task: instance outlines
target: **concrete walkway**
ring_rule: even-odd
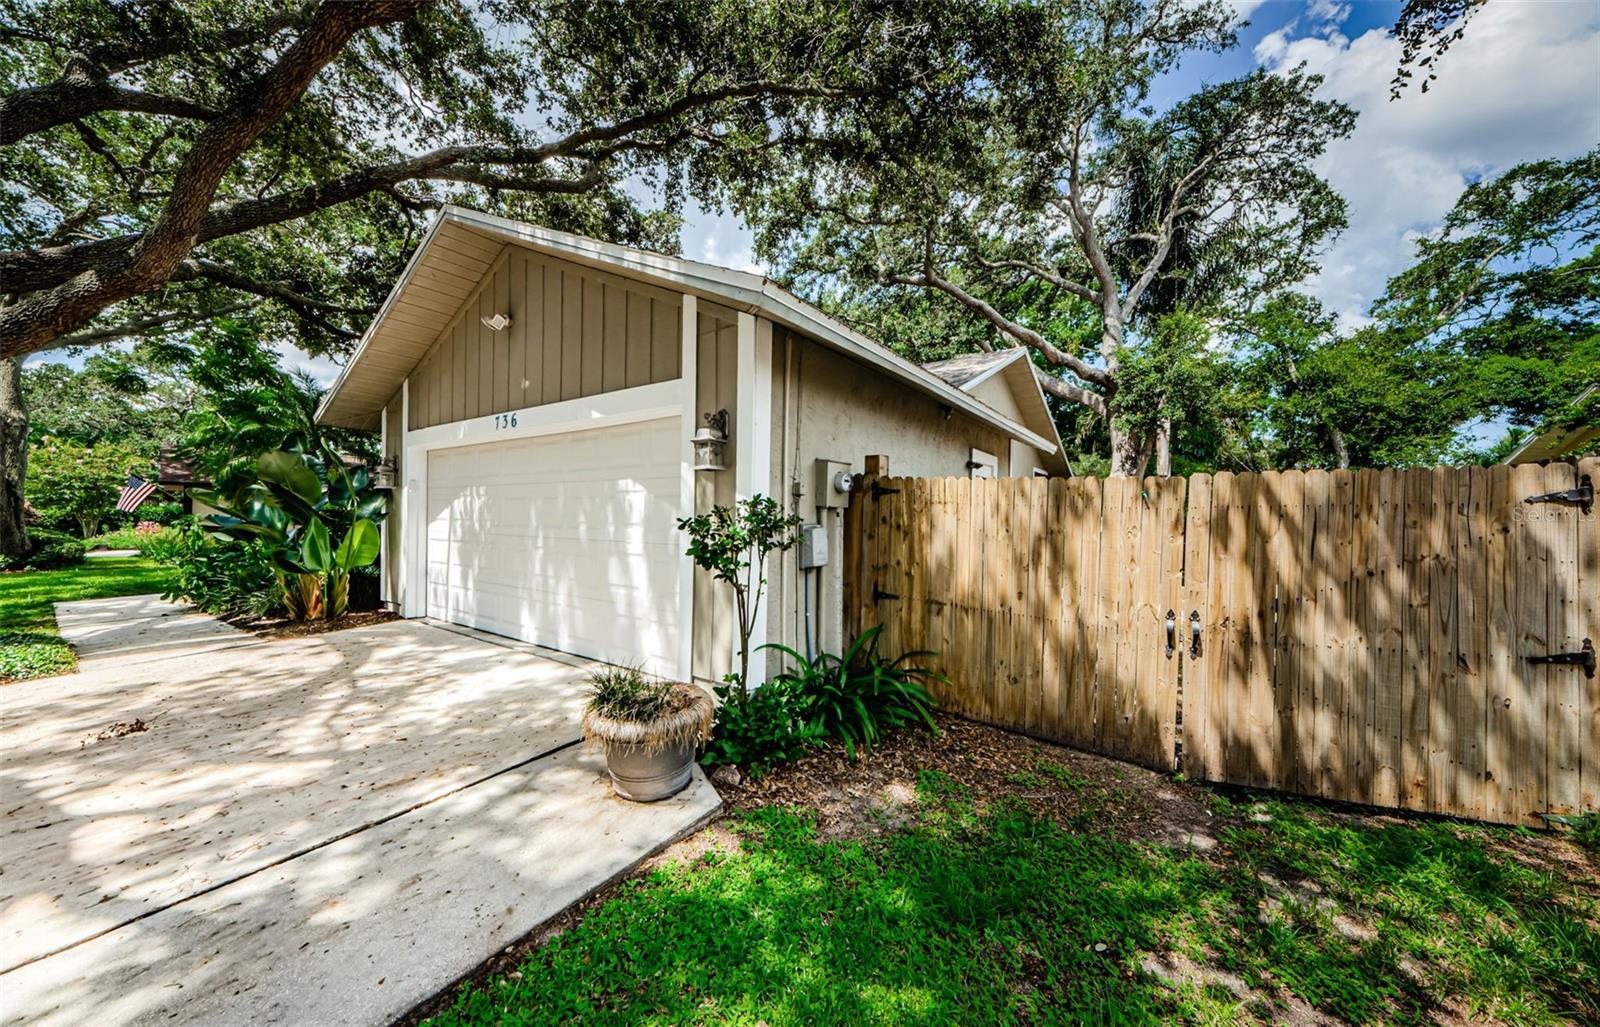
[[[0,724],[0,797],[6,812],[0,843],[0,1022],[38,1024],[386,1024],[512,941],[711,817],[719,804],[698,771],[690,788],[667,802],[642,807],[612,797],[599,758],[581,749],[577,719],[587,662],[508,642],[501,644],[407,621],[267,643],[148,597],[59,605],[58,624],[80,648],[80,674],[6,686]]]

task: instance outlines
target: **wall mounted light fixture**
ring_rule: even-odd
[[[489,328],[492,332],[499,332],[512,325],[512,320],[508,315],[497,313],[496,314],[485,316],[480,319],[482,324]]]
[[[695,432],[691,439],[693,450],[693,466],[695,470],[719,471],[728,468],[725,459],[725,448],[727,440],[728,412],[724,409],[702,415],[703,424]]]

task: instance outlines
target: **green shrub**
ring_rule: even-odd
[[[42,528],[33,528],[28,531],[29,553],[21,559],[0,558],[0,570],[50,570],[75,566],[83,562],[85,553],[84,542],[66,533]]]
[[[215,539],[193,524],[175,530],[172,536],[153,548],[151,555],[174,569],[173,583],[163,596],[169,599],[186,599],[204,611],[216,614],[248,613],[259,617],[281,611],[281,592],[267,548],[255,542]]]
[[[810,718],[811,702],[798,681],[790,677],[780,677],[751,692],[742,702],[739,690],[731,683],[714,689],[719,699],[711,741],[707,745],[701,762],[708,766],[737,765],[742,767],[753,777],[758,777],[773,766],[798,759],[824,744],[824,731]]]
[[[875,627],[859,635],[843,656],[824,653],[810,661],[791,648],[777,645],[769,646],[791,657],[796,667],[778,676],[807,698],[807,717],[826,737],[843,743],[850,756],[877,743],[886,729],[918,723],[937,731],[930,714],[934,702],[923,683],[940,677],[914,661],[932,654],[924,651],[909,652],[887,661],[877,652],[881,628]]]
[[[142,520],[135,525],[118,528],[84,540],[84,544],[88,549],[103,548],[113,550],[137,550],[142,555],[157,559],[156,552],[169,552],[176,537],[176,530],[151,520]]]

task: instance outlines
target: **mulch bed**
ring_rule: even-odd
[[[371,626],[399,619],[399,615],[389,610],[350,612],[335,622],[321,619],[296,622],[282,617],[260,618],[247,615],[223,619],[232,626],[265,639],[305,637],[331,632]]]
[[[1210,810],[1206,792],[1152,770],[1044,742],[946,714],[934,714],[940,732],[899,731],[870,753],[853,762],[842,748],[832,748],[735,787],[718,786],[731,811],[772,805],[806,807],[817,812],[819,837],[866,837],[896,828],[908,820],[920,771],[940,772],[965,788],[979,806],[1001,799],[1022,802],[1039,815],[1076,828],[1105,829],[1121,838],[1210,849],[1220,825]]]

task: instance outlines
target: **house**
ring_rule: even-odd
[[[692,566],[677,521],[689,514],[764,492],[799,514],[829,543],[821,567],[801,569],[798,550],[769,561],[766,612],[753,640],[837,651],[841,644],[841,473],[859,473],[868,454],[886,454],[896,475],[1070,474],[1041,390],[1018,351],[924,368],[909,362],[757,275],[588,239],[457,207],[443,208],[317,412],[320,423],[379,431],[397,488],[384,533],[384,598],[408,617],[430,617],[666,675],[715,683],[736,664],[731,592]],[[693,435],[724,410],[726,439],[717,469],[697,469]]]
[[[1562,459],[1590,444],[1600,437],[1600,422],[1591,421],[1587,423],[1553,425],[1529,435],[1503,462],[1510,465],[1545,462]],[[1581,408],[1595,397],[1600,385],[1591,385],[1574,400],[1574,405]]]

